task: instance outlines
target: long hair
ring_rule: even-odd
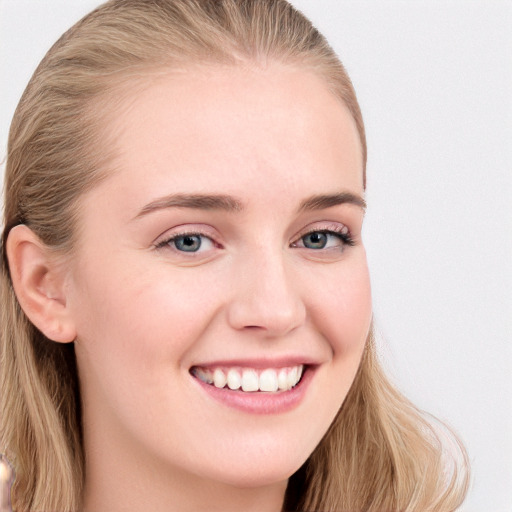
[[[5,451],[15,466],[16,479],[13,491],[13,507],[20,511],[49,511],[70,512],[79,509],[84,476],[79,387],[73,344],[57,344],[44,337],[28,320],[17,301],[10,278],[5,243],[11,227],[24,223],[49,247],[62,252],[72,252],[80,197],[104,178],[109,160],[109,137],[99,128],[109,116],[114,116],[118,98],[129,94],[135,84],[142,84],[153,74],[192,64],[265,66],[268,61],[314,71],[349,110],[358,129],[364,165],[366,161],[366,144],[363,120],[351,81],[338,58],[325,39],[304,16],[284,0],[111,0],[82,19],[55,43],[36,70],[19,103],[10,129],[6,167],[4,228],[2,238],[0,380],[0,451]],[[374,342],[370,334],[355,380],[334,422],[310,458],[289,480],[284,509],[299,511],[453,511],[463,501],[468,482],[466,451],[455,441],[460,462],[443,454],[443,440],[437,429],[387,381],[378,364]]]

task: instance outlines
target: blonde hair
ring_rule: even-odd
[[[5,217],[2,244],[1,295],[1,398],[0,451],[5,450],[15,466],[17,476],[13,492],[13,508],[22,511],[74,511],[79,509],[84,473],[78,380],[73,344],[57,344],[45,338],[28,320],[15,297],[4,246],[11,227],[23,223],[30,227],[47,246],[59,251],[72,251],[78,198],[100,181],[109,161],[108,146],[98,128],[102,120],[114,115],[115,96],[139,79],[143,83],[148,73],[187,64],[258,65],[274,62],[309,69],[322,78],[332,91],[349,108],[359,133],[365,163],[366,145],[363,122],[353,87],[340,61],[321,34],[285,0],[111,0],[88,15],[61,37],[38,66],[17,108],[10,131],[6,169]],[[443,456],[443,443],[436,428],[388,382],[378,364],[374,341],[370,334],[356,379],[333,424],[304,466],[289,481],[284,510],[323,511],[452,511],[461,503],[468,487],[467,460],[464,449],[458,444],[460,464]]]

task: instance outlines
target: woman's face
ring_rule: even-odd
[[[198,68],[156,77],[142,90],[127,99],[106,130],[117,139],[112,175],[82,198],[76,255],[69,265],[67,303],[77,330],[76,352],[82,389],[86,454],[89,462],[101,458],[106,465],[155,470],[181,480],[200,479],[238,486],[259,486],[285,481],[304,462],[326,432],[346,396],[360,362],[371,319],[370,284],[361,233],[363,202],[361,149],[355,125],[344,105],[329,92],[321,80],[307,71],[271,65],[264,69]]]

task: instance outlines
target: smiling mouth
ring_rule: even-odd
[[[228,368],[223,367],[207,368],[195,366],[191,368],[190,373],[195,377],[204,383],[220,389],[224,388],[234,391],[250,393],[261,392],[268,392],[275,393],[292,390],[300,382],[305,369],[303,365],[297,365],[283,368],[271,368],[261,369],[234,367]]]

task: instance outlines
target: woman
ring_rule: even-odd
[[[11,129],[7,166],[2,278],[2,409],[1,446],[17,470],[12,502],[15,510],[225,510],[453,510],[461,503],[467,486],[465,468],[444,457],[437,433],[387,381],[379,368],[372,339],[370,287],[361,231],[364,209],[366,145],[362,118],[350,80],[325,39],[285,1],[116,0],[103,5],[66,33],[46,55],[20,101]]]

